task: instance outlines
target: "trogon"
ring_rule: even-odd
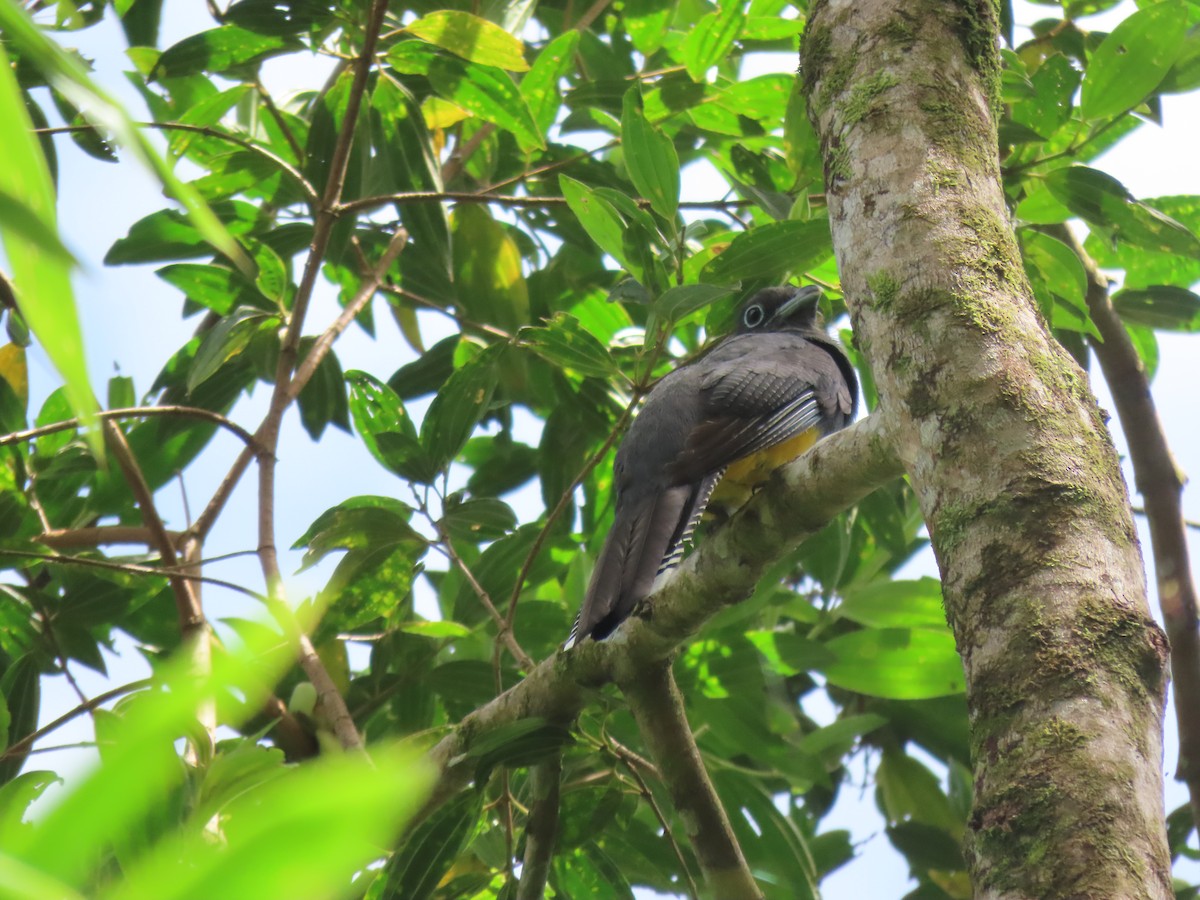
[[[661,379],[650,392],[615,456],[614,473],[616,505],[614,522],[601,551],[567,647],[584,638],[602,639],[610,634],[650,592],[657,577],[678,563],[709,501],[737,506],[778,467],[800,455],[818,440],[853,421],[859,391],[853,367],[842,349],[817,323],[818,288],[784,286],[759,290],[739,307],[735,332]]]

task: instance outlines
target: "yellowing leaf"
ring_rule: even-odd
[[[466,12],[450,10],[442,10],[427,15],[406,27],[408,32],[469,61],[517,72],[529,71],[523,55],[524,44],[492,22]]]

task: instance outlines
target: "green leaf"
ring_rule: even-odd
[[[319,440],[327,425],[332,424],[349,433],[350,427],[346,385],[338,356],[333,352],[328,352],[321,361],[312,377],[302,390],[297,399],[302,426],[314,441]],[[305,358],[317,339],[310,336],[301,339],[299,351],[301,360]]]
[[[625,0],[623,14],[624,23],[635,49],[639,52],[648,57],[662,47],[675,6],[671,0]]]
[[[1172,284],[1187,288],[1200,279],[1200,256],[1158,252],[1125,242],[1113,241],[1102,232],[1092,231],[1085,240],[1085,250],[1103,268],[1118,268],[1126,270],[1122,285],[1126,288],[1140,288],[1158,284]],[[1200,227],[1200,197],[1184,195],[1153,198],[1148,198],[1145,203],[1189,228],[1195,234]]]
[[[10,747],[32,734],[37,729],[41,698],[40,686],[41,666],[35,653],[30,652],[11,663],[0,677],[0,691],[3,695],[9,715],[9,722],[5,744]],[[28,748],[23,752],[14,754],[0,761],[0,784],[6,784],[16,777],[28,755]]]
[[[522,270],[520,250],[505,226],[495,220],[483,204],[460,204],[455,210],[452,221],[454,285],[457,301],[473,320],[497,325],[511,333],[530,321],[528,287]]]
[[[497,345],[484,350],[453,373],[434,399],[422,423],[419,439],[440,470],[459,454],[475,427],[487,412],[498,380],[497,364],[505,349],[504,345]]]
[[[419,809],[432,781],[428,765],[415,753],[373,748],[370,759],[361,754],[331,755],[288,770],[231,800],[222,810],[223,840],[215,843],[200,829],[183,830],[160,842],[151,854],[128,869],[122,882],[100,895],[105,900],[174,900],[218,896],[241,897],[332,896],[344,890],[351,877],[379,855],[379,848],[389,843],[399,828]]]
[[[221,319],[205,336],[197,352],[193,366],[188,373],[187,386],[189,392],[193,391],[220,370],[227,362],[243,353],[257,335],[277,329],[280,323],[279,317],[251,307],[241,307]]]
[[[181,212],[171,209],[164,209],[144,217],[133,224],[126,236],[117,240],[106,254],[104,261],[107,266],[148,262],[172,261],[182,258],[197,258],[211,255],[212,249],[206,236]],[[248,202],[234,200],[214,203],[212,209],[226,225],[229,235],[247,235],[257,227],[260,210]],[[239,246],[236,252],[240,258],[246,259]]]
[[[225,11],[223,19],[226,23],[264,34],[273,35],[301,34],[312,30],[331,15],[329,5],[319,0],[238,0]]]
[[[673,221],[678,208],[680,185],[679,161],[673,142],[658,128],[650,124],[643,113],[640,87],[635,86],[625,93],[621,123],[622,145],[626,167],[634,185],[641,195],[650,201],[651,208],[668,221]]]
[[[387,469],[402,477],[424,484],[430,483],[436,476],[438,469],[418,441],[417,431],[402,402],[392,389],[365,372],[349,371],[345,376],[350,388],[350,410],[354,424],[369,452]]]
[[[1139,289],[1128,289],[1117,292],[1112,299],[1115,310],[1125,322],[1145,326],[1157,330],[1192,332],[1200,331],[1200,296],[1186,289],[1171,285],[1155,285]]]
[[[569,70],[574,61],[574,55],[580,39],[579,31],[572,30],[555,38],[539,53],[528,73],[522,79],[519,87],[540,133],[545,134],[553,123],[563,102],[559,83]]]
[[[517,72],[529,71],[523,55],[524,46],[522,42],[492,22],[466,12],[451,10],[440,10],[424,16],[404,28],[407,32],[445,49],[468,61]]]
[[[543,327],[529,327],[521,329],[518,336],[521,342],[547,361],[586,376],[613,378],[619,374],[619,370],[605,347],[591,334],[585,330],[574,316],[560,311]]]
[[[505,502],[492,498],[472,498],[460,503],[448,505],[440,523],[452,539],[478,543],[496,540],[511,532],[517,525],[517,516]]]
[[[385,884],[377,900],[426,900],[431,897],[473,830],[480,814],[484,795],[482,791],[464,791],[449,801],[418,826],[397,850],[385,869]]]
[[[1086,299],[1087,281],[1086,273],[1078,256],[1069,246],[1046,234],[1030,229],[1022,229],[1019,234],[1024,266],[1041,309],[1052,326],[1088,334],[1099,339],[1100,334],[1092,320]]]
[[[303,45],[295,39],[282,35],[270,35],[258,33],[233,25],[223,25],[217,28],[188,36],[163,52],[149,75],[150,79],[160,80],[183,77],[203,72],[222,73],[241,65],[260,62],[272,56],[301,49]]]
[[[891,825],[905,821],[913,821],[944,830],[952,836],[960,836],[964,824],[953,810],[935,775],[926,767],[915,759],[899,751],[885,751],[876,774],[876,780],[881,807]]]
[[[696,311],[705,307],[731,294],[733,289],[717,285],[703,284],[684,284],[670,288],[655,300],[653,306],[655,313],[670,322],[677,321]]]
[[[405,89],[390,79],[380,79],[371,95],[372,127],[378,132],[374,149],[382,159],[387,177],[385,182],[372,186],[382,193],[414,191],[442,192],[443,188],[440,168],[419,105]],[[410,250],[417,253],[424,271],[440,286],[450,284],[451,246],[449,221],[443,203],[402,203],[397,205],[402,222],[409,232],[412,245],[406,248],[406,258],[412,259]]]
[[[792,220],[765,224],[738,235],[722,252],[706,264],[701,272],[701,277],[707,282],[728,283],[748,279],[776,280],[786,272],[803,272],[821,263],[833,253],[828,221],[821,219],[807,221]]]
[[[868,695],[894,699],[923,699],[957,694],[965,689],[962,665],[955,648],[953,635],[945,628],[941,630],[917,629],[865,629],[833,638],[824,645],[836,655],[837,661],[821,668],[829,682],[843,688]]]
[[[1081,111],[1086,118],[1103,118],[1121,113],[1137,105],[1157,86],[1174,63],[1182,47],[1188,18],[1185,5],[1173,2],[1161,2],[1140,9],[1121,21],[1103,41],[1089,59],[1082,86]]]
[[[155,174],[169,194],[183,205],[195,226],[209,243],[228,257],[240,268],[247,262],[237,245],[194,189],[182,182],[125,110],[105,93],[91,78],[79,58],[68,53],[46,36],[16,4],[0,3],[0,28],[9,40],[20,47],[23,55],[69,103],[79,109],[85,109],[92,124],[108,132],[117,143],[131,151],[136,159]],[[8,140],[4,146],[10,150],[16,143]],[[6,116],[8,122],[25,121]],[[0,67],[9,70],[5,59]]]
[[[9,133],[0,145],[0,220],[4,246],[21,315],[65,381],[73,410],[86,424],[94,422],[95,400],[88,378],[82,334],[69,281],[74,262],[57,238],[54,189],[42,150],[32,132],[33,127],[7,54],[0,46],[0,121],[6,122]],[[5,3],[0,9],[0,30],[7,31],[6,19],[16,16],[24,21],[24,13]],[[94,428],[88,430],[94,453],[103,457],[103,447]],[[15,39],[16,35],[6,32],[6,38]]]
[[[1115,240],[1130,242],[1149,250],[1193,256],[1200,255],[1200,239],[1183,224],[1134,198],[1120,182],[1105,173],[1084,166],[1069,166],[1044,175],[1043,183],[1054,197],[1087,223],[1103,230]]]
[[[606,253],[614,257],[626,270],[631,268],[625,258],[624,239],[625,224],[614,206],[589,187],[565,175],[559,175],[560,188],[569,207],[591,239]]]
[[[724,60],[743,25],[745,17],[740,0],[723,0],[717,11],[703,16],[686,37],[683,49],[683,59],[690,77],[697,82],[703,81],[708,69]]]
[[[396,624],[395,627],[398,631],[439,640],[465,637],[471,634],[470,629],[460,623],[449,621],[415,621]]]
[[[946,616],[943,608],[940,582],[935,578],[924,577],[909,581],[880,581],[864,586],[847,590],[840,605],[835,608],[836,615],[873,628],[933,628],[940,631],[946,628]]]
[[[223,316],[231,312],[234,307],[261,304],[263,299],[255,285],[235,270],[215,264],[180,263],[159,268],[155,274],[184,293],[187,299]]]
[[[545,149],[545,141],[529,107],[509,75],[501,69],[464,61],[453,57],[439,56],[430,61],[428,75],[431,85],[439,95],[478,117],[512,133],[524,150]]]

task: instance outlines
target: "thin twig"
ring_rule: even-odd
[[[167,131],[179,131],[196,133],[232,143],[269,161],[295,181],[301,189],[310,204],[315,204],[320,199],[315,189],[299,170],[273,152],[250,140],[244,139],[212,127],[178,122],[140,122],[135,124],[139,127]],[[33,133],[50,135],[86,131],[97,131],[93,125],[73,125],[31,129]]]
[[[0,756],[0,761],[22,754],[38,740],[81,715],[91,712],[105,703],[129,693],[149,687],[154,683],[150,678],[129,683],[102,693],[77,706],[46,725],[9,746]]]
[[[104,420],[115,420],[161,416],[179,416],[203,419],[214,423],[228,430],[249,446],[255,446],[254,436],[248,431],[217,412],[201,408],[177,405],[144,406],[103,410],[96,413],[97,418]],[[0,446],[19,443],[62,431],[78,428],[80,423],[76,417],[29,430],[0,435]]]
[[[353,200],[338,205],[337,212],[341,216],[347,213],[372,210],[392,204],[455,202],[464,203],[485,203],[508,207],[537,208],[565,206],[567,202],[564,197],[550,196],[522,196],[463,191],[414,191],[372,196]],[[678,208],[727,210],[752,205],[753,201],[738,199],[707,201],[681,201]],[[640,208],[650,208],[650,201],[643,198],[633,198]],[[487,189],[493,191],[498,185]]]
[[[133,526],[113,525],[111,526],[96,526],[73,529],[57,529],[40,534],[35,540],[39,543],[60,550],[86,547],[90,548],[116,544],[134,544],[150,546],[155,538],[147,526]],[[177,546],[181,536],[180,532],[167,531],[167,535],[173,544]]]
[[[689,897],[693,900],[699,900],[700,892],[681,847],[676,840],[670,824],[652,792],[641,774],[635,760],[641,763],[647,762],[615,741],[608,739],[605,744],[611,744],[607,748],[625,767],[637,784],[639,793],[649,806],[659,823],[676,857],[683,875],[687,882]]]
[[[278,126],[298,162],[302,162],[305,157],[304,150],[297,140],[286,120],[260,79],[256,77],[253,85],[255,89],[262,98],[265,106]]]
[[[1089,340],[1108,384],[1129,449],[1136,487],[1144,499],[1157,578],[1159,601],[1170,646],[1171,671],[1180,749],[1175,778],[1187,785],[1194,822],[1200,827],[1200,636],[1197,595],[1192,576],[1181,500],[1185,478],[1172,456],[1154,401],[1145,369],[1110,299],[1108,281],[1068,227],[1064,225],[1049,231],[1069,245],[1082,262],[1088,277],[1087,301],[1091,316],[1103,341]]]
[[[435,546],[458,569],[481,603],[492,618],[498,629],[497,638],[502,641],[512,654],[518,665],[523,671],[530,672],[536,663],[523,649],[517,641],[504,616],[500,613],[487,591],[481,584],[454,548],[452,540],[440,521],[426,511],[426,516],[438,534],[438,542]]]
[[[295,618],[283,597],[282,578],[275,539],[275,456],[283,414],[300,390],[293,382],[305,319],[332,231],[346,176],[354,135],[374,56],[374,50],[387,8],[387,0],[372,0],[365,23],[362,48],[354,66],[354,73],[339,133],[331,156],[328,179],[314,218],[314,233],[287,327],[281,343],[274,388],[267,413],[255,436],[268,451],[259,457],[258,523],[259,555],[272,611],[296,641],[300,664],[317,692],[317,704],[345,749],[361,750],[364,744],[342,696],[308,636],[296,626]],[[310,376],[320,362],[320,355],[311,361]]]
[[[189,573],[181,569],[174,572],[167,572],[160,568],[132,563],[121,563],[105,560],[17,550],[8,548],[0,548],[0,558],[7,557],[35,560],[49,563],[102,569],[167,578],[175,577],[226,588],[264,603],[268,600],[265,595],[235,583],[216,578]]]
[[[764,896],[756,883],[734,834],[728,817],[707,774],[684,711],[682,698],[674,679],[670,659],[624,672],[618,680],[646,744],[655,758],[677,812],[684,823],[695,854],[705,875],[709,893],[724,900],[759,900]]]
[[[157,510],[152,492],[120,427],[112,421],[105,421],[102,426],[109,449],[121,469],[140,511],[144,524],[150,533],[152,546],[156,548],[165,566],[172,569],[178,566],[176,547]],[[181,634],[185,643],[202,632],[205,626],[204,615],[192,583],[177,573],[171,573],[167,576],[174,595]]]

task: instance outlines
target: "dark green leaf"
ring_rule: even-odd
[[[1053,171],[1044,177],[1044,183],[1052,195],[1076,215],[1110,235],[1113,240],[1127,241],[1149,250],[1195,256],[1200,253],[1200,239],[1183,224],[1145,204],[1135,200],[1120,182],[1105,173],[1082,166],[1072,166]]]
[[[586,376],[609,378],[615,377],[618,373],[616,365],[606,348],[591,334],[582,328],[577,319],[566,313],[558,313],[543,327],[527,327],[518,332],[521,342],[547,361]]]
[[[142,218],[131,227],[127,236],[116,241],[107,253],[104,262],[108,265],[169,261],[212,255],[212,247],[201,233],[183,213],[173,209],[165,209]],[[260,210],[252,204],[240,201],[225,201],[212,204],[213,211],[233,236],[247,235],[256,227]]]
[[[388,386],[397,394],[400,399],[405,401],[434,392],[447,380],[454,370],[454,357],[460,338],[457,334],[441,340],[412,362],[398,369],[388,381]]]
[[[224,25],[217,28],[189,36],[163,52],[149,77],[159,80],[177,78],[202,72],[222,73],[241,65],[260,62],[268,57],[300,49],[302,45],[297,41],[284,35],[269,35],[253,32],[234,25]]]
[[[302,390],[297,400],[303,427],[314,441],[319,440],[326,426],[331,423],[345,431],[350,431],[350,426],[346,384],[336,353],[329,352],[322,360],[312,377]],[[304,358],[317,339],[309,337],[301,340],[300,359]]]
[[[422,423],[420,441],[434,461],[437,468],[442,469],[457,456],[476,426],[487,412],[498,380],[497,365],[505,349],[502,344],[484,350],[453,373],[434,399]]]
[[[9,722],[5,747],[10,747],[33,733],[37,728],[41,697],[40,692],[41,667],[35,653],[27,653],[11,663],[0,676],[0,691],[3,695],[8,710]],[[16,753],[0,761],[0,785],[9,783],[22,768],[28,753],[27,747],[24,752]]]
[[[224,317],[207,333],[196,354],[192,369],[188,372],[187,387],[190,393],[219,371],[226,363],[242,354],[257,335],[275,330],[279,324],[279,317],[267,314],[258,309],[247,307],[241,307]]]
[[[512,509],[505,503],[497,499],[487,498],[474,498],[448,506],[441,520],[441,524],[453,540],[475,543],[493,541],[506,535],[516,527],[517,519]]]
[[[283,36],[308,32],[330,17],[329,4],[314,0],[238,0],[227,9],[224,15],[224,22],[261,34]]]
[[[944,872],[962,871],[965,867],[959,840],[940,828],[915,821],[905,821],[888,827],[887,834],[890,841],[904,856],[911,867],[918,869],[932,869]]]
[[[1200,331],[1200,296],[1186,289],[1169,285],[1156,285],[1141,289],[1131,289],[1120,291],[1113,296],[1113,305],[1122,319],[1129,323],[1146,326],[1152,329],[1189,332]]]
[[[707,284],[686,284],[669,288],[652,304],[656,313],[669,322],[677,321],[698,310],[710,305],[732,293],[731,288]]]
[[[400,400],[390,388],[368,374],[360,371],[346,372],[346,379],[350,387],[350,410],[355,426],[372,456],[389,470],[402,477],[428,484],[436,476],[438,469],[418,441],[416,429]]]
[[[1184,4],[1168,1],[1150,5],[1133,13],[1119,23],[1112,33],[1107,36],[1089,59],[1082,86],[1081,111],[1086,118],[1103,118],[1121,113],[1137,105],[1156,87],[1174,63],[1182,47],[1187,23],[1187,13]]]
[[[426,541],[409,525],[412,509],[395,498],[368,495],[351,498],[324,512],[293,545],[292,549],[307,548],[302,563],[303,568],[309,568],[334,550],[363,550],[404,542],[424,545]]]
[[[786,272],[803,272],[818,265],[833,253],[828,221],[821,219],[806,221],[793,220],[766,224],[739,235],[717,256],[705,265],[700,275],[706,282],[729,283],[748,278],[774,280]]]
[[[231,312],[235,307],[262,304],[264,300],[255,286],[236,270],[213,264],[180,263],[159,268],[155,273],[165,281],[183,292],[188,300],[224,316]]]
[[[643,113],[640,87],[635,86],[625,94],[621,124],[622,147],[627,170],[634,185],[641,195],[650,201],[651,208],[665,219],[673,221],[678,207],[680,184],[679,160],[673,142],[658,128],[650,124]]]
[[[431,896],[458,855],[480,815],[483,798],[482,791],[464,791],[441,807],[411,833],[389,862],[385,869],[385,883],[378,900],[425,900]]]

